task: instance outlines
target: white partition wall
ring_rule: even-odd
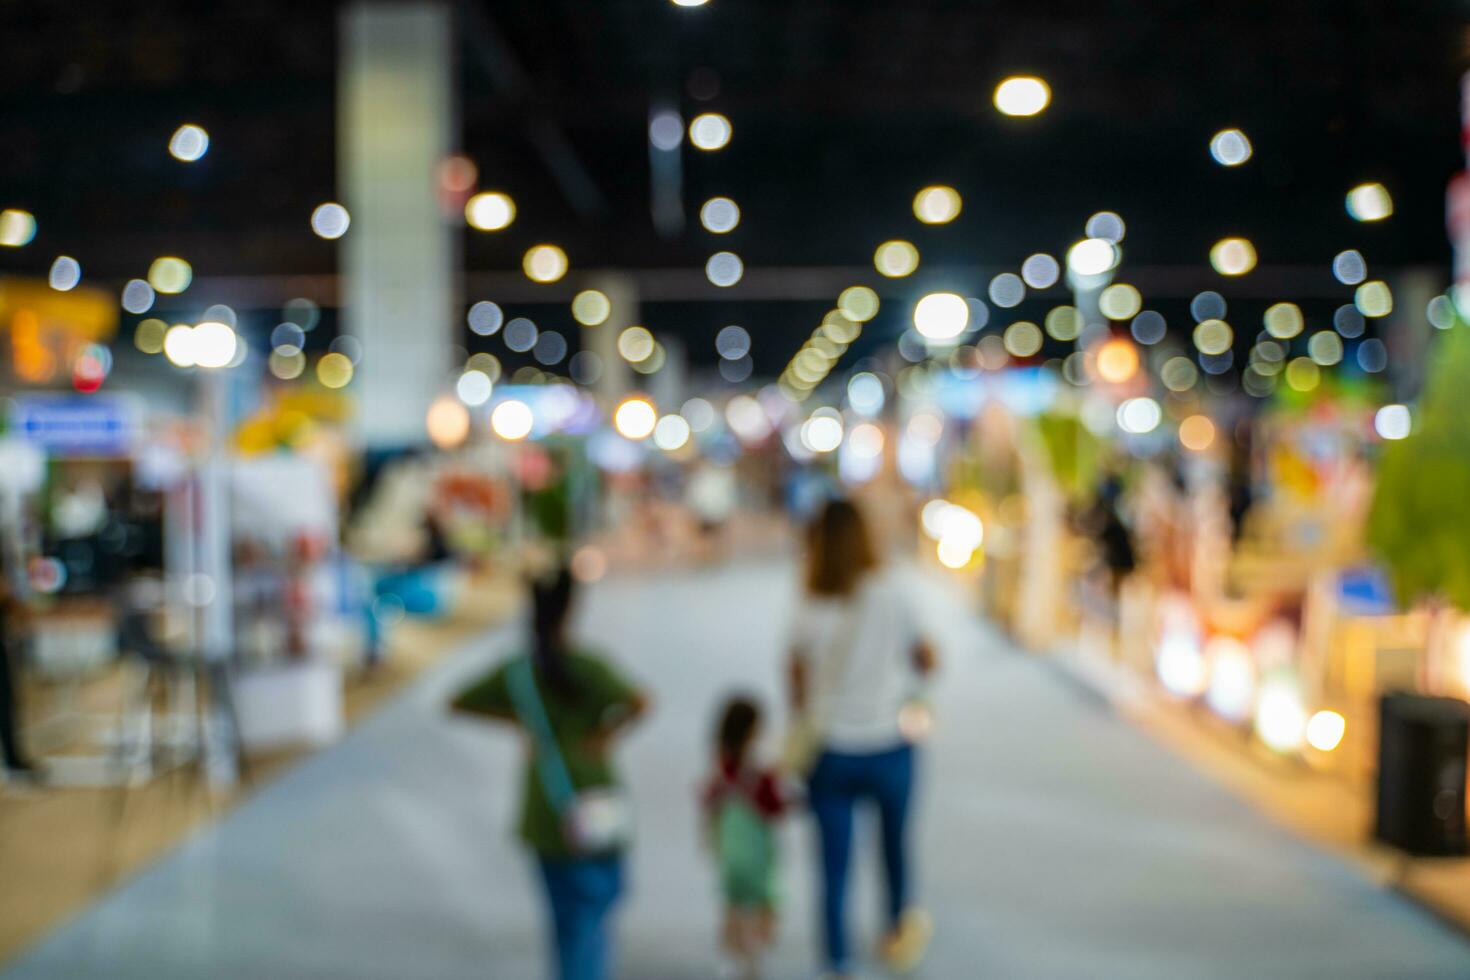
[[[451,147],[451,128],[456,117],[450,8],[444,3],[359,1],[348,5],[342,13],[338,119],[339,185],[353,222],[342,244],[344,328],[362,342],[363,354],[356,376],[358,438],[369,448],[390,448],[424,441],[425,412],[448,372],[458,316],[456,243],[453,226],[440,211],[435,188],[435,169]]]

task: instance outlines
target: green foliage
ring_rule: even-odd
[[[1415,414],[1414,430],[1407,439],[1385,444],[1378,470],[1376,488],[1368,523],[1368,545],[1385,566],[1400,601],[1406,605],[1424,597],[1441,597],[1463,610],[1470,610],[1470,419],[1461,387],[1470,381],[1470,326],[1459,324],[1441,336],[1433,351],[1430,373],[1423,396]]]
[[[1102,449],[1098,439],[1084,426],[1076,415],[1048,412],[1037,416],[1035,420],[1036,427],[1046,451],[1051,470],[1058,484],[1070,498],[1078,499],[1091,492],[1096,484],[1100,468]]]

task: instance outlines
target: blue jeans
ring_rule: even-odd
[[[623,874],[621,857],[612,857],[560,859],[539,858],[539,864],[553,921],[554,952],[559,980],[603,980],[610,975],[612,945],[607,915],[623,891]]]
[[[889,927],[896,927],[909,902],[909,873],[906,849],[906,827],[914,779],[915,751],[906,743],[892,749],[870,754],[853,754],[825,751],[808,779],[809,804],[817,822],[821,847],[823,924],[828,969],[844,973],[851,967],[846,925],[846,904],[854,809],[861,800],[871,800],[876,804],[880,820],[882,851],[887,888],[886,916]]]

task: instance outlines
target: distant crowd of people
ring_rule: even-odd
[[[910,736],[925,711],[926,681],[937,665],[912,597],[883,562],[860,510],[848,500],[833,500],[820,509],[809,528],[803,594],[791,627],[787,679],[789,719],[779,758],[761,758],[759,735],[769,714],[753,697],[731,696],[714,719],[709,778],[698,800],[724,903],[721,945],[735,975],[755,978],[776,935],[779,915],[778,821],[799,810],[809,814],[817,829],[823,967],[833,979],[855,976],[856,962],[847,917],[854,814],[863,805],[877,809],[886,886],[885,929],[876,949],[886,968],[903,973],[919,965],[933,931],[913,892],[911,818],[920,753]],[[599,980],[612,974],[612,912],[623,892],[623,853],[630,840],[631,812],[610,752],[617,739],[650,710],[649,697],[602,655],[568,635],[568,622],[575,598],[575,580],[564,567],[533,583],[530,649],[503,662],[454,698],[454,709],[519,726],[528,738],[518,834],[538,866],[551,924],[557,976],[565,980]]]

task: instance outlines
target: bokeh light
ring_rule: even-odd
[[[655,343],[649,356],[641,361],[631,362],[632,368],[639,373],[647,375],[655,374],[663,368],[666,363],[667,357],[666,351],[661,343]]]
[[[287,353],[302,351],[305,344],[305,333],[297,324],[284,322],[277,325],[270,334],[270,345],[273,349]]]
[[[863,416],[874,417],[880,413],[885,403],[885,391],[881,379],[871,372],[859,372],[850,378],[847,385],[847,398],[852,410]]]
[[[1372,182],[1357,185],[1346,194],[1345,204],[1349,215],[1355,220],[1362,222],[1373,222],[1386,219],[1393,214],[1393,201],[1387,189],[1382,183]]]
[[[926,224],[944,224],[954,220],[961,213],[962,201],[960,194],[952,187],[941,185],[924,187],[915,196],[912,207],[915,218]]]
[[[677,112],[665,109],[655,112],[650,118],[648,133],[650,143],[655,149],[665,152],[671,152],[679,147],[682,142],[684,128],[682,119]]]
[[[1014,117],[1030,117],[1038,114],[1048,107],[1051,96],[1050,89],[1046,82],[1036,76],[1011,76],[1001,81],[996,87],[993,98],[994,104],[999,111],[1006,115]]]
[[[716,151],[726,146],[732,138],[733,128],[729,119],[720,113],[709,112],[695,116],[690,122],[688,130],[691,143],[698,148],[705,151]]]
[[[1257,734],[1266,746],[1277,752],[1290,752],[1298,750],[1304,742],[1308,718],[1296,682],[1278,678],[1270,678],[1261,685],[1255,709],[1254,726]]]
[[[1019,358],[1031,357],[1040,351],[1044,340],[1042,331],[1036,324],[1023,320],[1011,324],[1005,331],[1003,337],[1004,350],[1011,356]]]
[[[1076,309],[1069,305],[1060,305],[1049,311],[1045,318],[1045,328],[1047,335],[1058,341],[1069,342],[1075,340],[1080,334],[1081,319]]]
[[[485,336],[492,335],[500,329],[503,323],[503,312],[498,305],[490,301],[478,301],[469,308],[467,315],[467,322],[471,330],[478,335]]]
[[[1359,366],[1365,373],[1379,373],[1386,369],[1388,361],[1387,346],[1380,340],[1376,338],[1369,338],[1361,343],[1357,348],[1356,359]]]
[[[1304,318],[1300,309],[1295,303],[1281,302],[1272,305],[1266,310],[1263,319],[1266,331],[1274,338],[1287,340],[1297,336],[1304,330]]]
[[[505,326],[502,338],[507,348],[518,353],[525,353],[530,351],[534,348],[539,336],[539,329],[535,323],[526,317],[516,317],[509,321]]]
[[[847,436],[848,450],[855,456],[862,459],[874,459],[881,456],[885,445],[885,437],[881,428],[871,422],[863,422],[855,426]]]
[[[489,401],[493,390],[493,381],[485,372],[474,369],[463,371],[455,386],[456,395],[461,402],[472,407],[482,405]]]
[[[1138,313],[1141,307],[1141,295],[1134,285],[1123,283],[1115,283],[1105,288],[1098,297],[1099,308],[1103,315],[1113,320],[1123,320],[1130,319]]]
[[[182,162],[196,162],[207,153],[210,143],[209,135],[203,127],[189,122],[178,127],[170,137],[168,147],[170,155]]]
[[[963,333],[969,321],[969,308],[963,297],[951,292],[937,292],[925,295],[916,303],[913,312],[913,324],[918,333],[930,341],[951,341]]]
[[[163,354],[176,367],[191,367],[195,364],[193,348],[193,328],[186,324],[176,324],[168,328],[163,341]]]
[[[917,248],[911,243],[901,240],[890,240],[880,245],[875,251],[874,264],[879,273],[890,278],[898,278],[910,275],[917,269],[919,262],[919,254]]]
[[[634,396],[623,400],[614,411],[613,422],[616,429],[623,437],[632,440],[642,440],[652,434],[655,428],[658,416],[654,405],[646,397]]]
[[[440,396],[431,403],[426,415],[426,433],[435,446],[443,450],[452,449],[462,444],[468,436],[471,425],[470,413],[457,399],[447,396]]]
[[[1162,410],[1158,402],[1146,395],[1127,399],[1119,405],[1116,414],[1117,424],[1124,432],[1137,435],[1147,434],[1155,430],[1162,421]]]
[[[680,410],[680,414],[685,418],[693,432],[704,432],[709,430],[716,420],[716,414],[713,406],[705,398],[695,397],[686,401]]]
[[[164,351],[164,341],[168,328],[167,324],[161,319],[149,317],[139,322],[134,333],[134,344],[139,351],[146,354],[158,354]]]
[[[594,352],[583,350],[573,354],[568,363],[569,376],[578,385],[593,385],[601,378],[603,370],[603,362],[601,357]]]
[[[1025,286],[1022,278],[1014,273],[1005,272],[997,275],[993,278],[988,288],[988,295],[990,299],[998,308],[1013,308],[1025,300]]]
[[[1255,665],[1249,649],[1238,640],[1227,636],[1215,636],[1206,645],[1205,654],[1209,667],[1209,681],[1205,700],[1215,712],[1229,721],[1242,722],[1249,718],[1255,701]]]
[[[723,234],[730,232],[738,226],[741,214],[737,203],[728,197],[712,197],[704,203],[700,211],[700,219],[704,228],[712,233]]]
[[[647,328],[635,325],[624,329],[619,335],[617,342],[618,353],[629,363],[637,363],[648,359],[653,353],[655,346],[655,339]]]
[[[560,363],[566,356],[568,349],[567,341],[558,331],[548,330],[540,333],[536,343],[533,348],[533,357],[539,363],[545,366],[550,366]]]
[[[1076,275],[1087,276],[1101,275],[1115,267],[1119,259],[1118,247],[1113,243],[1101,238],[1087,238],[1071,246],[1067,255],[1068,268]]]
[[[1346,731],[1346,720],[1343,715],[1335,711],[1324,709],[1313,714],[1307,724],[1305,734],[1307,743],[1317,750],[1323,752],[1330,752],[1336,749],[1342,741]]]
[[[1160,370],[1160,380],[1167,389],[1174,392],[1181,392],[1188,391],[1197,384],[1199,371],[1193,361],[1186,357],[1180,356],[1174,356],[1165,361]]]
[[[679,450],[688,443],[691,436],[691,428],[687,420],[678,414],[667,414],[658,419],[653,431],[653,442],[659,449],[670,452]]]
[[[1108,211],[1094,213],[1085,224],[1085,234],[1089,237],[1102,239],[1116,244],[1121,242],[1126,234],[1126,225],[1121,216],[1115,212]]]
[[[205,368],[222,368],[230,365],[236,356],[237,346],[240,342],[236,333],[228,324],[217,321],[206,320],[194,327],[190,341],[192,361],[198,366]]]
[[[1219,355],[1231,349],[1234,338],[1233,330],[1228,323],[1219,319],[1207,319],[1197,325],[1193,333],[1194,344],[1201,353],[1208,355]]]
[[[1195,698],[1204,693],[1208,684],[1208,665],[1194,637],[1183,630],[1173,630],[1163,635],[1156,658],[1155,668],[1161,684],[1173,695],[1183,698]]]
[[[534,417],[531,407],[524,402],[516,399],[508,399],[495,406],[491,414],[490,423],[492,431],[500,438],[509,441],[518,441],[529,435],[534,425]]]
[[[751,348],[751,339],[749,333],[743,327],[736,325],[729,325],[722,328],[716,336],[715,344],[717,352],[722,359],[731,360],[737,360],[746,356]]]
[[[1426,316],[1429,323],[1438,330],[1449,330],[1456,323],[1456,313],[1454,305],[1446,295],[1440,295],[1432,298],[1428,303],[1426,309]]]
[[[1097,350],[1095,363],[1098,376],[1103,381],[1114,384],[1121,384],[1130,380],[1137,374],[1140,364],[1140,360],[1137,349],[1130,341],[1120,337],[1114,337],[1103,343]]]
[[[1291,360],[1286,366],[1285,375],[1288,386],[1297,391],[1303,393],[1313,391],[1319,386],[1321,378],[1321,367],[1308,357],[1298,357]]]
[[[1378,409],[1374,418],[1374,428],[1378,435],[1385,440],[1395,441],[1405,439],[1412,433],[1412,417],[1408,406],[1401,404],[1389,404]]]
[[[799,435],[801,444],[811,452],[821,454],[832,453],[842,444],[844,429],[841,416],[832,409],[820,409],[802,423]]]
[[[878,312],[880,305],[878,294],[869,287],[858,285],[843,290],[838,299],[838,307],[846,317],[855,322],[862,323],[871,320]]]
[[[178,294],[186,290],[192,281],[192,268],[188,262],[178,257],[164,256],[153,260],[148,273],[148,282],[157,293]]]
[[[1227,167],[1239,166],[1249,160],[1253,151],[1251,143],[1244,132],[1234,127],[1218,131],[1211,139],[1209,149],[1211,155],[1217,163]]]
[[[1178,435],[1180,443],[1185,449],[1196,452],[1202,452],[1210,448],[1215,439],[1216,427],[1209,417],[1196,413],[1184,419],[1180,424]]]
[[[1241,237],[1227,237],[1217,242],[1210,251],[1210,262],[1216,271],[1223,275],[1235,277],[1247,274],[1254,269],[1257,263],[1257,255],[1253,245],[1248,239]]]
[[[707,261],[705,269],[707,279],[713,284],[719,287],[731,287],[740,281],[744,272],[743,262],[736,253],[728,251],[715,252]]]
[[[340,389],[350,383],[354,374],[354,367],[351,359],[342,353],[334,352],[323,355],[316,365],[316,375],[319,382],[325,387],[331,389]]]
[[[1208,290],[1200,293],[1193,297],[1190,304],[1190,313],[1197,323],[1209,319],[1224,319],[1227,313],[1227,305],[1223,296],[1217,292]]]
[[[274,350],[270,355],[267,362],[270,373],[277,378],[283,380],[293,380],[298,378],[304,373],[307,363],[305,354],[299,349],[290,348]]]
[[[121,296],[121,305],[124,310],[130,313],[139,314],[146,312],[152,308],[156,298],[155,291],[146,281],[139,279],[132,279],[125,284]]]
[[[37,229],[36,219],[30,212],[20,209],[6,209],[0,212],[0,245],[11,247],[22,247],[34,239]]]
[[[508,194],[498,191],[484,191],[471,196],[465,205],[464,213],[467,223],[472,227],[481,231],[498,231],[509,227],[515,219],[517,211],[514,201]]]
[[[1034,289],[1044,289],[1055,285],[1060,276],[1060,265],[1054,257],[1045,253],[1035,253],[1022,262],[1021,277],[1025,284]]]
[[[1363,316],[1375,318],[1387,316],[1393,309],[1393,298],[1389,286],[1381,280],[1372,280],[1357,287],[1354,297],[1354,305]]]
[[[350,225],[350,215],[345,207],[336,202],[326,202],[316,207],[313,211],[310,221],[313,232],[323,239],[333,240],[340,238],[346,233]]]
[[[1335,311],[1333,317],[1333,324],[1338,333],[1345,338],[1354,339],[1362,336],[1366,330],[1366,320],[1362,313],[1352,304],[1344,304]]]
[[[320,320],[320,308],[314,301],[305,297],[294,297],[286,302],[282,308],[283,319],[296,324],[306,331],[312,331]]]
[[[523,269],[527,277],[538,283],[551,283],[560,279],[566,274],[568,267],[568,259],[566,254],[559,246],[548,244],[539,244],[528,249],[523,259]]]
[[[52,289],[65,292],[73,289],[80,283],[82,272],[80,264],[75,258],[65,255],[60,255],[54,260],[48,273],[48,283]]]
[[[574,320],[585,327],[594,327],[603,324],[610,317],[612,308],[609,297],[599,290],[589,289],[577,293],[572,302],[571,309]]]
[[[1323,330],[1313,334],[1308,342],[1308,353],[1313,362],[1323,367],[1334,366],[1342,361],[1344,350],[1342,340],[1337,333]]]
[[[1332,268],[1334,276],[1338,281],[1346,285],[1356,285],[1360,283],[1366,278],[1367,270],[1366,261],[1360,252],[1354,249],[1348,249],[1339,253],[1334,258]]]
[[[503,372],[503,368],[500,361],[495,355],[487,352],[478,352],[468,357],[465,364],[465,370],[474,370],[483,373],[494,383],[501,379]]]
[[[1167,322],[1161,314],[1153,310],[1143,310],[1134,317],[1130,325],[1130,332],[1138,343],[1146,345],[1154,345],[1163,340],[1167,333]]]

